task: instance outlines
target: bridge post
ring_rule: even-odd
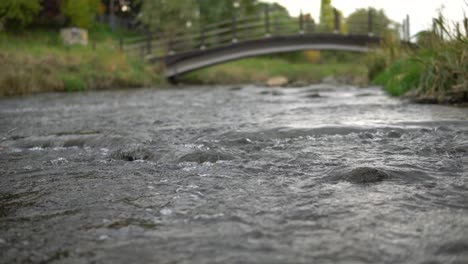
[[[369,8],[368,15],[368,34],[370,37],[374,36],[373,27],[373,14],[372,9]]]
[[[337,9],[335,8],[333,9],[334,15],[334,23],[335,27],[334,32],[335,34],[339,34],[340,32],[340,15]]]
[[[232,17],[231,32],[232,30],[232,41],[233,43],[237,43],[238,39],[237,41],[237,18],[235,14]]]
[[[268,39],[271,35],[270,34],[270,22],[269,11],[270,13],[269,8],[267,4],[265,7],[264,14],[265,12],[265,35]]]
[[[273,34],[278,33],[279,31],[279,26],[278,17],[276,16],[273,17],[274,21]]]
[[[302,10],[302,8],[300,12],[299,23],[299,34],[302,35],[304,34],[304,16]]]

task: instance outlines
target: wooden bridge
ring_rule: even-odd
[[[269,10],[265,9],[265,13],[254,16],[241,18],[234,16],[229,20],[209,25],[199,27],[195,31],[193,27],[185,26],[187,30],[182,34],[170,37],[149,33],[142,37],[120,40],[120,47],[122,51],[139,56],[154,63],[160,63],[165,70],[165,75],[168,79],[173,81],[180,75],[209,66],[244,58],[269,54],[305,50],[335,50],[355,52],[367,52],[377,47],[382,38],[374,33],[374,29],[382,25],[373,22],[373,15],[370,11],[367,19],[358,25],[367,34],[343,34],[341,28],[341,18],[338,11],[334,9],[334,27],[328,30],[318,29],[311,19],[302,14],[297,18],[280,19],[271,15]],[[410,39],[409,22],[409,16],[404,20],[400,35],[403,42],[408,43]]]

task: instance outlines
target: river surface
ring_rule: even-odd
[[[97,92],[78,94],[46,94],[23,98],[0,99],[0,263],[425,263],[468,263],[468,109],[436,105],[419,105],[388,97],[378,88],[364,89],[317,85],[304,88],[276,89],[252,86],[236,87],[187,87],[174,89]]]

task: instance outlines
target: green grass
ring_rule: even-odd
[[[363,85],[367,79],[367,69],[365,65],[353,62],[345,63],[333,63],[329,64],[325,63],[293,62],[281,58],[261,57],[259,58],[250,58],[231,62],[196,71],[185,76],[181,81],[196,84],[229,84],[250,83],[263,82],[274,76],[285,76],[291,81],[318,82],[326,77],[330,76],[346,78],[359,80]]]
[[[419,49],[415,50],[405,50],[391,42],[384,43],[383,52],[376,55],[371,56],[369,67],[376,70],[370,70],[376,73],[373,80],[376,84],[383,85],[391,95],[398,96],[409,94],[415,99],[427,102],[450,103],[464,103],[468,102],[468,23],[465,27],[464,32],[459,31],[455,33],[447,29],[448,22],[442,17],[438,17],[435,21],[434,29],[430,32],[424,34],[424,41],[421,41]],[[446,38],[441,38],[442,34]]]
[[[156,85],[164,83],[164,78],[159,74],[159,70],[154,66],[148,64],[141,60],[122,53],[117,48],[117,36],[111,32],[101,28],[90,32],[90,43],[87,47],[79,46],[67,46],[63,45],[58,32],[50,30],[44,30],[24,31],[16,34],[0,32],[0,96],[11,95],[19,95],[39,92],[58,91],[78,91],[102,89],[144,87]]]

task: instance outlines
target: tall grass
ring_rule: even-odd
[[[80,46],[64,46],[57,31],[43,30],[26,31],[16,34],[0,32],[0,96],[29,94],[30,93],[54,91],[78,91],[117,88],[126,88],[148,86],[163,83],[163,79],[156,68],[138,59],[126,55],[117,50],[115,38],[112,34],[100,28],[98,32],[91,32],[93,43],[86,47]]]
[[[419,48],[413,51],[403,49],[395,42],[384,42],[382,52],[369,59],[369,64],[375,76],[371,76],[375,83],[385,86],[388,92],[395,96],[400,96],[411,92],[413,98],[442,103],[459,103],[468,101],[468,21],[465,17],[463,26],[457,25],[454,30],[450,30],[449,23],[444,17],[435,18],[432,32],[425,32],[424,36],[419,36]]]

